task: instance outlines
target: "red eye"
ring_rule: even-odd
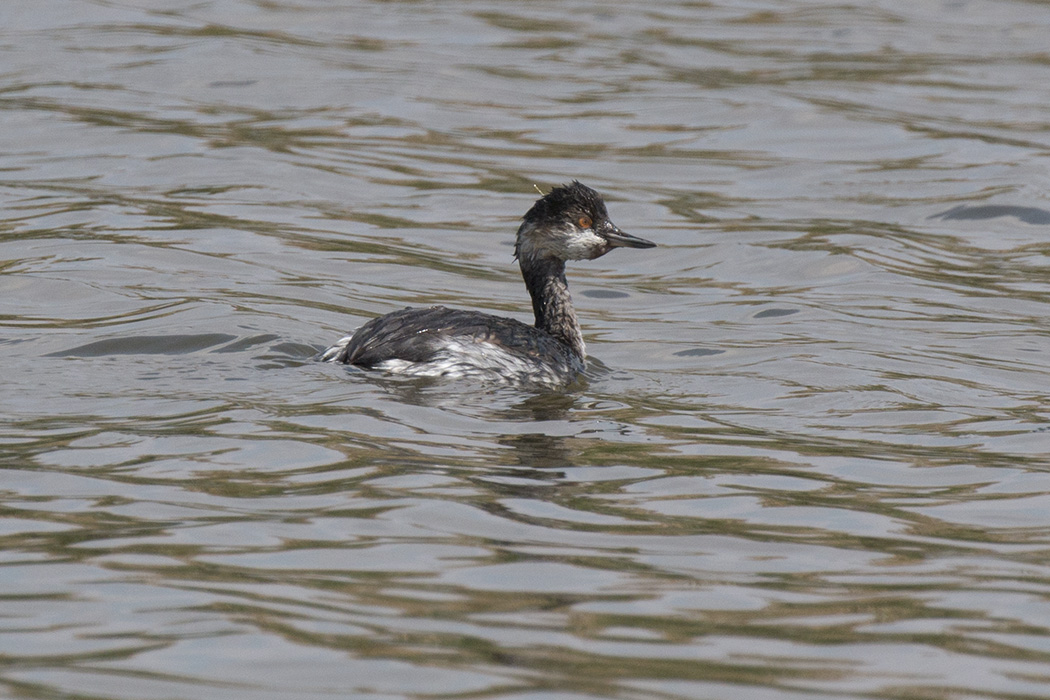
[[[579,226],[583,229],[587,229],[591,228],[593,222],[591,218],[585,215],[579,218],[578,221]]]

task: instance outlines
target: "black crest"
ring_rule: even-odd
[[[549,221],[559,218],[575,218],[581,214],[586,214],[596,221],[607,219],[608,215],[604,201],[596,191],[575,180],[571,184],[555,188],[538,200],[522,219],[530,222]]]

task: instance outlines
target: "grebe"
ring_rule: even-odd
[[[585,346],[565,279],[565,260],[596,259],[616,247],[651,248],[657,244],[623,232],[610,221],[603,199],[592,189],[574,180],[570,185],[555,188],[541,198],[527,211],[517,232],[515,254],[532,301],[535,318],[534,327],[510,318],[437,306],[429,308],[407,308],[373,319],[323,352],[319,359],[411,376],[480,378],[522,384],[562,385],[569,382],[584,368]]]

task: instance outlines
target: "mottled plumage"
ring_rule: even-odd
[[[320,359],[414,376],[450,376],[473,377],[519,383],[562,384],[572,380],[583,368],[585,348],[565,279],[564,264],[567,259],[595,259],[615,247],[649,248],[656,244],[621,232],[609,219],[604,202],[595,191],[575,181],[569,186],[556,188],[536,202],[523,218],[516,240],[515,253],[532,300],[536,322],[533,327],[516,320],[473,311],[449,309],[441,306],[420,309],[408,308],[373,319],[323,353]]]

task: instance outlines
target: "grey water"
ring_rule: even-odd
[[[225,0],[176,2],[38,0],[0,5],[0,696],[37,699],[496,698],[508,700],[1050,698],[1050,90],[1050,5],[1012,0],[611,2]],[[371,317],[409,305],[448,304],[530,320],[530,306],[511,254],[514,229],[537,192],[575,178],[603,193],[617,225],[660,246],[573,265],[567,271],[591,357],[585,379],[562,391],[401,380],[310,361],[318,350]]]

